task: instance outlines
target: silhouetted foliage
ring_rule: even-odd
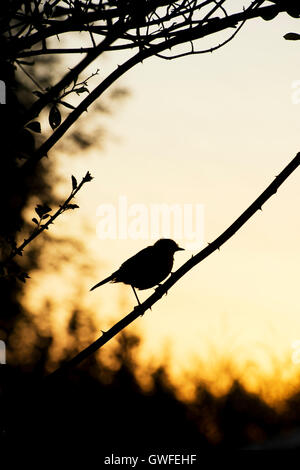
[[[211,451],[215,448],[236,450],[246,448],[250,444],[261,443],[275,435],[288,435],[300,418],[299,393],[286,402],[289,413],[277,411],[266,404],[257,395],[247,392],[239,382],[235,381],[227,394],[216,398],[202,383],[198,388],[197,396],[193,403],[183,403],[176,398],[176,389],[171,385],[164,367],[151,372],[153,383],[151,390],[143,391],[135,379],[135,369],[134,352],[139,342],[137,338],[123,333],[119,337],[114,354],[120,366],[114,372],[99,358],[91,357],[79,367],[49,383],[38,380],[38,376],[42,371],[35,370],[30,374],[24,374],[23,368],[6,368],[6,379],[10,386],[5,390],[8,397],[5,408],[6,424],[4,438],[5,445],[30,447],[34,442],[34,447],[44,454],[71,451],[70,459],[83,454],[89,463],[97,456],[101,465],[104,457],[111,454],[148,456],[152,454]],[[39,345],[41,354],[36,363],[42,365],[51,344],[51,338],[39,338]],[[71,328],[76,337],[76,319]]]

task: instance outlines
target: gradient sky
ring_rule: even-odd
[[[125,195],[130,203],[204,204],[205,243],[212,241],[253,201],[300,150],[300,106],[292,103],[293,83],[300,78],[300,42],[285,41],[282,36],[290,31],[299,32],[299,22],[283,14],[273,21],[253,20],[245,25],[234,40],[217,52],[170,61],[153,58],[137,66],[117,83],[130,91],[130,98],[116,107],[112,115],[96,119],[95,126],[105,126],[108,132],[104,148],[92,147],[84,157],[66,158],[63,152],[56,153],[60,174],[82,176],[88,169],[96,179],[79,193],[77,200],[81,209],[66,221],[63,216],[53,229],[54,233],[71,233],[80,238],[85,237],[95,269],[89,278],[82,279],[84,295],[80,301],[95,312],[100,328],[104,329],[129,312],[135,301],[130,287],[108,284],[89,294],[88,288],[115,270],[123,261],[153,240],[98,240],[96,230],[98,220],[96,209],[102,203],[116,204],[120,195]],[[292,362],[292,342],[300,338],[299,279],[300,253],[299,243],[300,229],[300,174],[298,169],[256,215],[224,246],[181,279],[167,295],[129,329],[144,336],[139,358],[142,363],[151,359],[153,364],[168,359],[171,373],[175,378],[187,370],[193,375],[201,363],[201,374],[217,392],[224,389],[227,380],[217,367],[229,358],[236,371],[249,386],[257,389],[256,374],[275,375],[274,368],[281,364],[281,381],[288,384],[300,365]],[[28,304],[32,310],[36,309],[42,292],[51,289],[51,282],[33,280],[29,291]],[[191,256],[191,251],[176,254],[176,268]],[[121,57],[111,60],[108,53],[103,67],[111,68]],[[151,290],[141,293],[142,300],[151,294]],[[90,228],[89,235],[82,231],[83,225]],[[63,309],[59,309],[60,320],[64,315]],[[255,365],[249,376],[249,364]],[[119,306],[120,299],[124,300],[122,310]],[[181,245],[186,246],[187,240],[180,240]],[[61,299],[57,288],[57,302]],[[89,69],[95,71],[96,63]],[[80,123],[84,125],[84,115]]]

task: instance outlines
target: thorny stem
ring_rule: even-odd
[[[48,229],[51,224],[53,224],[54,220],[67,209],[67,207],[71,200],[73,199],[84,184],[92,179],[92,178],[88,172],[82,179],[80,183],[76,188],[72,190],[69,196],[59,208],[53,215],[49,217],[48,221],[41,225],[40,224],[41,220],[37,227],[31,234],[27,239],[24,239],[23,243],[18,246],[19,247],[14,248],[10,254],[7,258],[1,265],[6,265],[10,261],[17,255],[23,256],[21,255],[25,247],[44,231]]]

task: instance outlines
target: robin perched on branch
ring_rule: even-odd
[[[135,288],[142,290],[150,288],[160,284],[170,273],[172,269],[174,260],[174,253],[184,249],[179,247],[176,242],[171,239],[159,239],[154,245],[146,247],[123,263],[118,270],[91,288],[91,291],[100,286],[108,282],[112,282],[114,283],[121,282],[125,284],[131,285],[139,305],[140,303]]]

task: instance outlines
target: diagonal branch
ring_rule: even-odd
[[[179,58],[180,58],[191,55],[195,55],[204,54],[209,52],[211,53],[219,49],[233,40],[240,30],[244,25],[246,21],[246,19],[245,19],[234,32],[231,36],[219,44],[208,49],[200,50],[195,51],[193,42],[191,42],[191,50],[187,52],[178,54],[176,55],[169,56],[165,56],[161,54],[156,54],[157,57],[167,60],[173,60]]]
[[[258,210],[262,210],[262,206],[270,197],[276,193],[278,189],[283,183],[297,168],[300,164],[300,151],[295,157],[282,171],[275,179],[247,209],[218,237],[206,247],[194,256],[193,256],[176,271],[149,297],[141,304],[133,309],[134,310],[118,322],[93,343],[79,353],[73,358],[65,363],[44,379],[48,380],[62,374],[71,368],[77,365],[96,351],[123,329],[143,314],[149,309],[181,278],[194,267],[218,249],[234,235]]]

